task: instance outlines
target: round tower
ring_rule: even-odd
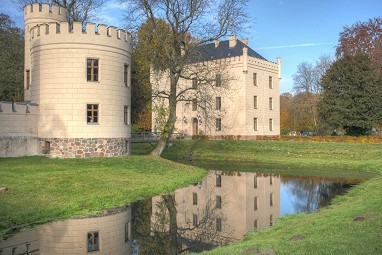
[[[49,22],[35,26],[30,29],[30,44],[32,92],[30,97],[32,101],[39,104],[38,134],[40,141],[42,153],[57,157],[91,157],[120,156],[129,154],[131,125],[130,120],[130,77],[131,55],[131,36],[127,32],[111,27],[89,23],[84,28],[80,22],[75,22],[71,25],[67,22]]]
[[[34,88],[31,84],[31,78],[32,72],[31,68],[30,47],[30,35],[29,33],[31,28],[39,24],[49,23],[56,22],[56,23],[68,21],[68,14],[67,10],[58,6],[54,5],[34,3],[24,7],[25,44],[24,77],[24,101],[30,101],[32,92]]]

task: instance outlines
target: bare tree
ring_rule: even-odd
[[[94,13],[95,15],[97,10],[107,1],[105,0],[50,0],[49,2],[64,8],[68,11],[69,15],[69,22],[78,21],[84,23],[88,22],[92,18],[94,18]],[[35,3],[45,3],[48,1],[38,0],[12,0],[19,8],[23,9],[27,5]]]
[[[208,81],[208,85],[214,84],[211,77],[201,77],[200,73],[200,69],[196,72],[190,71],[190,67],[193,63],[202,61],[195,61],[202,55],[199,50],[201,46],[219,39],[226,35],[240,32],[247,23],[246,6],[247,0],[218,0],[214,1],[202,0],[189,1],[181,0],[159,0],[155,1],[145,0],[121,0],[121,2],[127,3],[129,21],[138,26],[145,21],[150,27],[152,40],[150,46],[147,50],[150,54],[152,70],[158,72],[161,79],[166,74],[168,77],[167,82],[168,90],[159,89],[152,95],[157,98],[161,98],[168,108],[166,112],[165,121],[161,130],[162,134],[159,142],[152,154],[160,156],[164,149],[167,142],[174,130],[175,123],[177,118],[176,113],[176,107],[178,102],[186,100],[190,100],[187,94],[190,88],[180,86],[180,80],[184,79],[189,80],[194,78],[197,72],[199,81],[203,80]]]
[[[318,101],[322,91],[321,79],[333,62],[330,56],[322,56],[314,64],[306,62],[303,62],[298,65],[296,74],[293,77],[295,85],[294,86],[294,90],[299,94],[304,94],[308,103],[314,129],[315,133],[319,131],[320,123],[319,123],[317,107]]]

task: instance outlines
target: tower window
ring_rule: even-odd
[[[192,88],[195,89],[197,88],[197,78],[196,77],[192,79]]]
[[[89,252],[98,251],[100,250],[99,243],[99,233],[98,231],[96,232],[88,232],[87,237],[88,244],[87,247],[88,247],[87,251]]]
[[[216,131],[221,131],[221,118],[216,118]]]
[[[99,112],[99,105],[97,104],[87,104],[87,122],[88,124],[95,123],[93,124],[98,124]]]
[[[221,97],[216,97],[216,110],[221,110]]]
[[[256,86],[257,86],[257,73],[253,73],[253,85]]]
[[[216,74],[215,81],[216,87],[221,87],[221,74]]]
[[[30,74],[30,70],[26,70],[26,90],[29,90],[31,83]]]
[[[124,84],[126,87],[129,86],[129,65],[125,64],[124,67]]]
[[[87,59],[87,81],[98,81],[99,79],[99,60],[97,59]]]

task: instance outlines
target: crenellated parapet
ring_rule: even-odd
[[[81,22],[73,22],[73,25],[67,22],[53,23],[38,24],[30,29],[31,50],[36,47],[48,44],[76,44],[78,48],[82,44],[84,48],[89,46],[86,45],[99,45],[103,47],[110,47],[119,49],[131,53],[131,34],[123,30],[112,26],[108,26],[101,24],[87,23],[85,27],[83,27]]]
[[[33,3],[35,4],[31,4],[24,7],[24,19],[26,24],[31,23],[41,23],[55,21],[59,22],[64,21],[68,21],[68,13],[66,9],[58,6],[56,5],[45,4]]]
[[[0,114],[4,114],[2,115],[9,114],[19,115],[22,114],[38,114],[38,104],[21,102],[14,102],[0,101]]]

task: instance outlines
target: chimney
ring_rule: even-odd
[[[219,40],[214,40],[215,44],[215,48],[217,48],[219,45]]]
[[[235,47],[237,43],[237,36],[235,35],[230,35],[229,38],[229,45],[230,49],[231,47]]]
[[[243,43],[248,46],[248,39],[244,39],[243,41],[242,39],[242,43]]]

